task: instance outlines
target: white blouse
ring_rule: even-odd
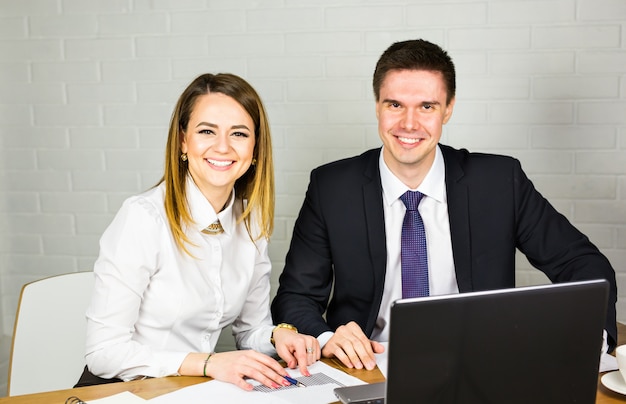
[[[271,355],[276,353],[269,340],[273,328],[269,306],[271,264],[268,255],[266,238],[252,242],[243,223],[237,224],[236,219],[241,213],[241,203],[232,198],[227,208],[217,214],[189,176],[187,183],[187,196],[190,212],[195,223],[184,230],[193,245],[188,245],[191,256],[179,250],[174,241],[164,210],[164,184],[126,200],[100,240],[100,254],[94,266],[95,284],[92,300],[87,312],[86,362],[91,372],[101,377],[128,380],[141,376],[158,377],[176,375],[186,355],[191,352],[213,352],[222,328],[231,324],[238,348],[255,350]],[[208,235],[200,231],[219,218],[224,230],[221,235]]]

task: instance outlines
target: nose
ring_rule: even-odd
[[[412,109],[408,109],[404,112],[401,123],[403,129],[410,131],[416,129],[417,126],[419,126],[417,115]]]
[[[230,147],[230,139],[228,135],[226,134],[221,134],[216,137],[215,142],[213,146],[213,148],[217,150],[217,151],[224,152],[228,151]]]

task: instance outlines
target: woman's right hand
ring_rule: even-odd
[[[185,361],[195,362],[200,361],[200,367],[194,366],[192,368],[199,369],[199,373],[193,375],[201,375],[205,374],[215,379],[233,384],[245,390],[251,390],[255,387],[243,379],[247,377],[255,380],[271,388],[277,388],[283,386],[288,386],[291,384],[283,377],[288,374],[283,367],[274,359],[264,354],[251,350],[238,350],[225,352],[215,353],[210,356],[208,363],[204,364],[208,354],[199,354],[197,353],[189,354]],[[185,374],[184,370],[185,364],[181,368],[181,374]]]

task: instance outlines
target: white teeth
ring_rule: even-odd
[[[222,167],[228,166],[234,163],[232,162],[234,161],[219,161],[207,159],[207,160],[210,164]]]
[[[413,143],[418,143],[421,139],[412,138],[398,137],[398,139],[404,143],[415,144]]]

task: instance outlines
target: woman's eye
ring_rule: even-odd
[[[242,137],[247,138],[249,135],[247,133],[241,132],[233,132],[232,135],[238,137]]]
[[[202,134],[206,134],[208,135],[213,134],[213,131],[209,129],[203,129],[198,132],[198,133]]]

